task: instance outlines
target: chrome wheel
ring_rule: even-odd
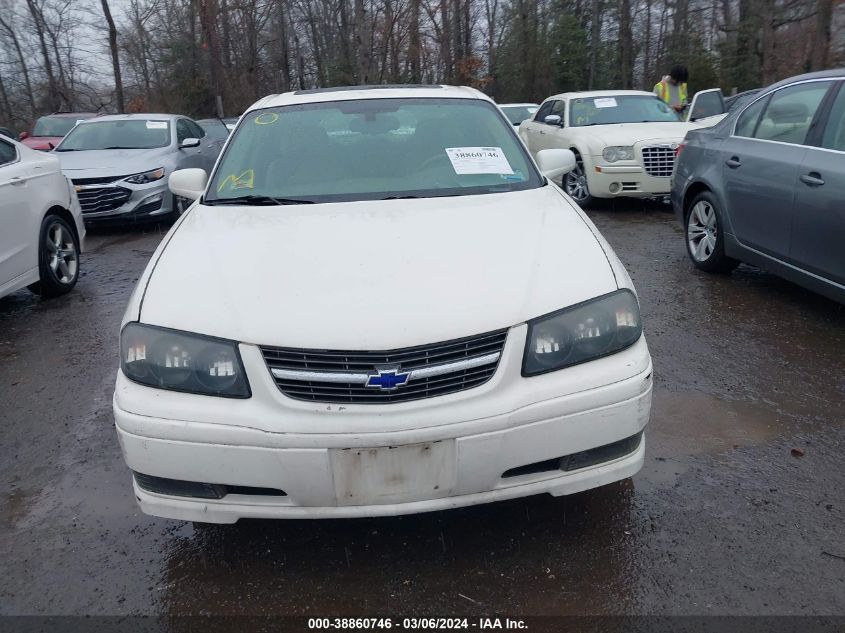
[[[579,157],[576,168],[564,176],[564,188],[568,195],[575,200],[580,203],[586,200],[590,197],[587,181],[582,162]]]
[[[687,234],[689,250],[694,259],[699,262],[705,262],[710,258],[715,250],[717,242],[717,231],[716,212],[712,205],[705,200],[701,200],[692,207],[687,224]]]
[[[71,284],[75,281],[78,270],[78,255],[74,238],[63,224],[59,222],[53,222],[49,227],[46,233],[46,241],[45,245],[47,250],[49,267],[58,282],[62,284]]]

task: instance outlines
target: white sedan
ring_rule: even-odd
[[[374,88],[293,92],[264,98],[244,113],[210,179],[199,169],[176,171],[168,180],[174,194],[196,200],[163,241],[136,286],[124,316],[113,409],[118,437],[140,507],[153,515],[202,522],[232,523],[241,518],[358,517],[426,512],[544,493],[565,495],[628,478],[642,467],[652,391],[652,364],[641,326],[639,304],[629,275],[589,218],[547,178],[558,177],[575,165],[569,150],[539,151],[536,165],[492,100],[470,87]]]
[[[571,149],[576,155],[577,167],[563,177],[563,187],[572,198],[584,207],[597,198],[629,197],[650,197],[668,195],[678,146],[688,131],[701,125],[682,121],[676,113],[652,93],[640,91],[595,91],[558,94],[545,100],[533,118],[522,123],[519,128],[519,134],[533,155],[543,149],[560,148]]]
[[[62,174],[59,161],[56,156],[29,148],[4,136],[0,141],[0,298],[25,287],[38,294],[49,297],[63,294],[74,288],[79,276],[79,258],[84,242],[85,230],[77,197],[69,180]]]

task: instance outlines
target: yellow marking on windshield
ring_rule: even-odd
[[[279,118],[279,114],[270,112],[272,113],[263,113],[257,116],[254,120],[256,125],[270,125],[276,123]]]
[[[254,169],[249,169],[238,175],[232,174],[226,177],[221,183],[218,188],[218,193],[222,191],[228,185],[230,185],[230,189],[234,190],[241,189],[254,189]]]

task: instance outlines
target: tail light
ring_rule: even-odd
[[[680,143],[677,147],[675,151],[675,157],[676,161],[679,158],[682,151],[684,147],[684,143]]]

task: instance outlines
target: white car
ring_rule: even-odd
[[[499,106],[507,118],[513,125],[518,127],[522,121],[532,118],[538,109],[540,104],[532,103],[506,103]]]
[[[595,198],[632,197],[651,197],[668,195],[678,146],[688,130],[702,126],[685,121],[653,93],[638,91],[594,91],[558,94],[545,100],[533,118],[522,123],[519,128],[519,134],[533,155],[543,149],[558,148],[570,149],[576,154],[577,167],[563,177],[563,186],[567,193],[582,206],[588,206]]]
[[[25,287],[38,294],[48,297],[64,294],[74,288],[79,276],[79,260],[85,237],[85,230],[77,197],[69,180],[62,175],[58,158],[51,154],[31,149],[20,143],[4,137],[0,141],[0,298]]]
[[[475,89],[447,87],[389,88],[302,90],[261,99],[243,115],[209,181],[201,169],[178,170],[168,180],[174,194],[197,200],[163,240],[133,292],[123,320],[114,410],[117,433],[141,509],[153,515],[202,522],[232,523],[241,518],[359,517],[432,511],[544,493],[565,495],[630,477],[642,467],[652,388],[652,367],[632,282],[616,255],[584,213],[548,180],[570,170],[575,162],[569,150],[538,152],[536,165],[493,102]]]

